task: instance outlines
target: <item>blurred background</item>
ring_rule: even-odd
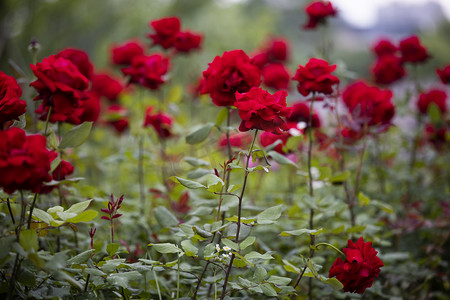
[[[250,54],[270,36],[286,36],[292,43],[291,70],[295,70],[297,65],[305,63],[307,59],[316,53],[316,46],[324,34],[328,35],[332,48],[330,59],[333,63],[341,63],[356,76],[368,77],[370,64],[375,60],[369,48],[380,37],[389,37],[395,41],[412,34],[418,35],[433,57],[421,70],[422,77],[434,73],[434,68],[449,63],[450,35],[450,0],[368,0],[364,1],[344,0],[330,1],[339,11],[339,17],[330,19],[329,30],[325,33],[316,30],[305,31],[300,28],[307,21],[303,8],[310,1],[302,0],[125,0],[32,0],[1,0],[0,5],[0,69],[11,76],[10,62],[16,63],[26,74],[31,75],[28,65],[32,62],[32,56],[28,51],[29,42],[35,38],[41,46],[38,61],[67,47],[76,47],[86,51],[98,70],[109,68],[110,44],[122,42],[131,38],[138,38],[150,45],[149,39],[145,37],[150,31],[149,20],[175,15],[181,18],[183,28],[204,33],[203,50],[187,56],[178,58],[176,73],[171,75],[185,83],[196,79],[216,55],[221,55],[223,51],[241,48]]]

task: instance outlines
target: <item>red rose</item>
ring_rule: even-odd
[[[440,79],[443,84],[447,84],[450,83],[450,65],[448,65],[443,68],[444,69],[436,69],[436,71]]]
[[[174,46],[177,33],[180,31],[181,23],[178,17],[168,17],[166,18],[159,19],[150,22],[150,26],[154,29],[155,33],[153,34],[149,34],[148,37],[153,40],[153,45],[161,45],[165,50]]]
[[[123,75],[130,75],[129,83],[134,83],[139,84],[150,89],[154,90],[158,89],[160,85],[165,82],[164,74],[165,76],[169,69],[169,59],[159,54],[154,54],[147,56],[138,56],[134,57],[132,61],[130,66],[122,69]]]
[[[93,66],[89,59],[87,53],[81,50],[77,49],[68,48],[61,51],[58,54],[54,55],[58,58],[64,58],[70,60],[87,79],[91,80],[93,75]]]
[[[368,123],[368,125],[389,124],[395,113],[395,108],[391,102],[391,99],[393,95],[390,90],[382,90],[376,87],[368,86],[365,82],[359,81],[348,86],[342,94],[342,98],[344,102],[349,109],[350,112],[354,114],[359,111],[359,115],[353,117],[359,118],[360,123]]]
[[[92,81],[92,90],[100,96],[103,96],[110,100],[116,102],[119,95],[124,89],[123,85],[119,80],[114,78],[107,73],[95,74]]]
[[[96,122],[100,114],[101,106],[101,99],[96,93],[92,92],[88,92],[88,98],[80,103],[79,107],[76,109],[76,113],[74,114],[74,118],[76,117],[79,121],[73,120],[73,121],[69,119],[68,122],[74,124],[80,124],[84,122]]]
[[[22,92],[14,77],[7,75],[0,71],[0,130],[4,129],[3,128],[3,123],[13,120],[18,120],[19,116],[20,116],[26,112],[26,107],[27,105],[25,101],[20,99]]]
[[[379,84],[390,84],[404,77],[405,75],[405,69],[403,68],[401,58],[398,57],[392,54],[386,54],[379,57],[375,64],[372,67],[372,72],[375,78],[375,82]]]
[[[266,147],[275,143],[278,142],[278,143],[273,150],[281,154],[283,154],[287,152],[283,151],[283,146],[287,144],[286,143],[289,137],[289,134],[285,133],[279,134],[273,134],[273,133],[265,131],[261,133],[260,138],[260,143],[262,147]]]
[[[286,119],[290,123],[298,123],[303,122],[305,123],[305,127],[308,126],[310,114],[310,108],[308,104],[304,102],[298,102],[293,104],[292,108],[292,112],[290,116]],[[320,128],[321,124],[321,122],[319,116],[316,112],[313,111],[312,120],[312,127],[315,128]]]
[[[305,7],[305,11],[308,16],[308,22],[302,27],[305,29],[313,29],[317,27],[317,25],[325,23],[328,17],[336,15],[337,11],[332,5],[331,2],[325,1],[314,1]]]
[[[373,52],[378,56],[376,57],[380,57],[384,55],[389,55],[394,54],[400,49],[394,45],[391,41],[383,39],[383,40],[378,41],[373,48]]]
[[[182,52],[186,52],[186,53],[194,49],[200,48],[200,45],[202,41],[202,35],[188,31],[184,31],[186,32],[178,32],[175,37],[174,46],[177,51]]]
[[[242,93],[236,92],[236,100],[235,105],[239,111],[239,115],[242,120],[239,129],[241,131],[247,131],[253,129],[259,129],[277,134],[281,134],[281,130],[288,130],[288,127],[283,119],[289,116],[291,112],[291,108],[286,107],[286,101],[287,91],[279,91],[272,95],[266,91],[260,88],[255,87],[246,93]]]
[[[68,176],[72,174],[74,172],[74,168],[71,164],[71,163],[64,160],[62,160],[55,169],[52,173],[52,178],[59,181],[64,179]]]
[[[217,56],[214,59],[209,65],[208,69],[203,72],[205,80],[202,90],[202,94],[209,93],[214,104],[218,106],[230,106],[235,103],[235,92],[243,93],[247,92],[253,87],[259,86],[261,82],[260,71],[256,66],[252,65],[248,56],[243,50],[232,50],[234,51],[225,52],[221,57]]]
[[[278,90],[281,89],[287,89],[289,84],[290,78],[291,77],[286,68],[283,64],[279,63],[272,63],[262,68],[263,83],[267,86]]]
[[[251,63],[260,69],[262,69],[269,61],[269,57],[267,53],[265,52],[257,52],[252,56],[251,61]]]
[[[154,108],[150,106],[150,107],[147,108],[145,115],[145,120],[143,126],[146,127],[151,126],[153,127],[160,138],[164,139],[168,138],[172,136],[171,128],[173,120],[170,116],[164,113],[158,113],[152,114],[152,112]]]
[[[109,106],[105,114],[106,122],[108,124],[112,126],[116,131],[116,132],[120,134],[124,132],[129,126],[128,115],[127,117],[128,112],[126,108],[122,106],[117,104],[112,104],[114,105]]]
[[[359,128],[356,130],[352,128],[348,127],[345,127],[341,130],[340,135],[341,135],[343,139],[343,143],[346,144],[350,145],[355,143],[359,140],[364,136],[364,132]]]
[[[425,128],[425,132],[427,140],[438,150],[442,150],[440,149],[445,145],[449,145],[447,137],[448,126],[444,125],[442,126],[438,126],[431,124],[427,124]]]
[[[33,100],[43,99],[42,103],[36,112],[42,114],[41,118],[46,118],[49,108],[52,107],[50,122],[65,121],[72,114],[79,105],[80,100],[84,100],[87,96],[85,91],[89,84],[88,80],[71,61],[64,58],[58,58],[54,55],[44,58],[42,62],[35,65],[30,65],[32,71],[38,79],[29,84],[37,90],[38,94]]]
[[[131,40],[121,44],[113,45],[111,51],[112,57],[111,59],[113,64],[120,65],[131,65],[132,59],[136,56],[140,56],[144,55],[144,48],[139,40]]]
[[[384,266],[383,262],[377,257],[377,251],[372,248],[371,242],[365,242],[361,236],[355,244],[350,240],[348,240],[348,246],[342,250],[346,256],[346,260],[343,261],[339,258],[336,259],[329,271],[329,278],[336,277],[344,286],[344,291],[349,292],[362,294],[365,290],[367,288],[371,287],[376,276],[377,278],[380,272],[380,268]]]
[[[290,55],[290,48],[288,40],[278,37],[270,40],[268,43],[266,51],[270,61],[275,62],[283,62],[287,61]]]
[[[339,78],[330,74],[336,69],[336,65],[330,65],[324,60],[319,59],[315,58],[311,58],[305,66],[300,65],[293,79],[298,81],[297,89],[303,96],[307,96],[309,93],[314,92],[327,94],[331,94],[333,92],[332,85],[340,83]]]
[[[430,57],[425,47],[421,45],[421,44],[417,36],[412,36],[410,37],[405,39],[400,42],[400,49],[402,56],[402,61],[404,62],[408,62],[415,63],[424,62]]]
[[[252,136],[247,132],[238,132],[240,133],[236,133],[229,136],[229,142],[231,147],[235,147],[243,149],[243,148],[247,148],[250,144],[252,140]],[[219,140],[219,146],[222,147],[227,147],[227,140],[226,135],[223,135]]]
[[[447,111],[446,103],[447,95],[445,91],[440,90],[436,89],[429,90],[431,91],[421,93],[419,97],[419,99],[417,103],[418,110],[423,114],[427,114],[428,109],[431,103],[434,103],[443,114]]]
[[[0,185],[6,193],[10,194],[17,190],[29,190],[33,192],[39,192],[43,182],[47,182],[51,180],[51,176],[49,175],[51,159],[50,152],[46,147],[46,140],[44,136],[38,135],[30,135],[26,136],[25,131],[14,127],[4,131],[0,131]]]

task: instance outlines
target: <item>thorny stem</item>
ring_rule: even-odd
[[[38,193],[35,193],[33,201],[31,206],[30,209],[28,220],[28,224],[27,229],[30,229],[31,225],[32,216],[34,207],[38,197]]]
[[[9,196],[7,199],[7,204],[8,210],[10,214],[10,215],[13,225],[15,225],[15,221],[13,213],[11,208]]]
[[[235,242],[238,243],[241,223],[241,219],[242,203],[243,197],[245,190],[247,182],[247,180],[249,172],[248,170],[249,162],[252,156],[252,153],[255,141],[258,133],[258,129],[256,129],[255,132],[252,142],[249,149],[246,164],[245,171],[244,180],[240,197],[239,196],[238,213],[238,218],[237,225]],[[225,298],[227,284],[232,267],[235,256],[233,252],[230,261],[226,274],[224,282],[222,289],[221,299]]]

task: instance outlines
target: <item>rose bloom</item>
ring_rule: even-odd
[[[99,117],[101,109],[101,100],[97,93],[91,92],[87,92],[88,98],[85,100],[80,102],[80,104],[75,113],[74,116],[78,118],[79,122],[68,122],[74,124],[80,124],[84,122],[96,122]]]
[[[382,90],[373,86],[369,86],[362,81],[357,81],[346,88],[341,97],[351,113],[355,111],[359,111],[359,113],[356,117],[360,119],[360,123],[368,123],[368,125],[389,124],[391,121],[395,113],[395,108],[391,101],[393,95],[390,90]]]
[[[175,49],[180,52],[184,52],[186,53],[191,51],[192,50],[200,48],[201,43],[203,38],[201,34],[196,33],[188,31],[183,31],[185,32],[178,32],[175,37],[174,46]]]
[[[340,135],[342,136],[344,144],[351,145],[355,143],[361,139],[364,135],[363,129],[362,131],[361,128],[356,129],[349,127],[345,127],[340,131]]]
[[[297,123],[304,122],[306,127],[307,126],[308,126],[310,114],[310,108],[308,104],[308,103],[301,101],[302,102],[297,102],[292,105],[292,111],[291,115],[286,119],[290,123]],[[319,116],[316,112],[313,111],[311,122],[313,128],[320,128],[321,124],[321,122]]]
[[[287,89],[289,84],[290,78],[291,76],[286,68],[283,64],[279,63],[272,63],[267,65],[262,69],[263,83],[267,86],[278,90],[281,89]]]
[[[374,46],[372,50],[378,56],[376,57],[380,57],[384,55],[391,55],[396,53],[399,49],[398,47],[394,45],[391,41],[384,39],[380,40],[374,45]]]
[[[70,115],[74,113],[75,109],[79,106],[79,102],[87,98],[86,91],[89,84],[88,79],[80,73],[79,69],[69,60],[51,55],[35,65],[29,65],[37,79],[29,84],[37,90],[38,94],[33,100],[43,99],[42,105],[35,111],[43,117],[46,117],[50,107],[52,107],[50,122],[55,122],[60,121],[65,122]]]
[[[147,108],[145,115],[145,120],[143,126],[146,127],[152,126],[158,135],[161,139],[165,139],[171,137],[172,135],[171,129],[173,121],[171,116],[161,112],[153,114],[153,112],[152,114],[154,108],[150,106],[150,107]]]
[[[342,250],[346,256],[346,260],[342,261],[340,257],[336,259],[329,271],[329,278],[336,277],[344,286],[344,291],[349,292],[362,294],[365,290],[367,288],[371,287],[376,277],[378,277],[380,272],[380,268],[384,266],[383,262],[377,257],[377,251],[372,248],[371,242],[365,242],[361,236],[355,244],[349,239],[347,247]]]
[[[287,152],[283,151],[283,146],[287,144],[286,143],[290,135],[287,133],[277,134],[273,134],[273,133],[265,131],[261,133],[260,138],[260,145],[263,147],[267,147],[279,141],[278,143],[273,150],[281,154],[285,154]]]
[[[401,58],[397,57],[396,55],[390,54],[386,54],[379,57],[374,65],[373,65],[371,70],[375,78],[375,82],[379,84],[390,84],[404,77],[406,73],[404,68],[402,64]]]
[[[159,88],[159,86],[165,82],[165,76],[169,69],[169,59],[160,54],[155,54],[147,56],[138,56],[134,57],[130,66],[122,69],[122,74],[130,76],[129,83],[139,84],[150,89],[155,90]]]
[[[20,99],[22,91],[17,82],[15,78],[4,73],[0,71],[0,130],[4,129],[3,128],[3,123],[13,120],[18,120],[20,116],[26,112],[26,107],[27,105],[25,101]]]
[[[253,129],[259,129],[277,134],[281,134],[281,130],[285,131],[289,129],[284,119],[289,116],[292,108],[286,107],[286,101],[287,91],[279,91],[272,95],[266,91],[260,88],[254,87],[249,92],[243,93],[236,92],[236,100],[235,105],[239,111],[239,115],[242,120],[239,129],[241,131],[247,131]]]
[[[257,67],[261,70],[269,61],[269,54],[268,56],[267,52],[262,52],[258,51],[254,53],[253,52],[251,60],[251,64]]]
[[[400,49],[402,56],[402,61],[405,62],[417,63],[424,62],[430,57],[428,53],[426,48],[421,44],[417,36],[412,36],[405,39],[400,42]]]
[[[328,17],[336,16],[337,11],[332,5],[330,1],[322,1],[318,0],[320,1],[315,1],[311,3],[305,7],[305,11],[308,16],[308,22],[302,27],[305,29],[313,29],[317,27],[317,25],[325,23]]]
[[[290,55],[290,48],[289,41],[286,39],[279,37],[275,37],[277,38],[272,38],[268,43],[266,47],[266,52],[271,62],[283,62],[287,61]]]
[[[140,56],[144,55],[144,48],[139,40],[134,39],[125,42],[121,44],[116,44],[112,46],[111,51],[111,60],[113,64],[118,65],[131,65],[132,59],[136,56]]]
[[[62,160],[51,174],[53,180],[58,181],[64,180],[68,176],[74,173],[74,168],[71,163],[64,160]],[[42,185],[40,191],[41,194],[47,194],[51,192],[56,186],[57,185]],[[51,158],[52,162],[57,156],[56,152],[51,152],[52,160]]]
[[[122,83],[117,79],[106,73],[100,73],[95,75],[94,76],[92,82],[92,90],[100,96],[102,96],[113,102],[117,101],[119,95],[124,89]]]
[[[292,79],[299,82],[297,86],[299,93],[306,97],[310,92],[314,92],[326,94],[331,94],[333,91],[332,86],[339,83],[339,78],[331,74],[336,69],[336,65],[330,65],[324,60],[315,58],[311,58],[305,66],[299,65],[295,75]]]
[[[425,127],[425,132],[427,140],[434,146],[437,151],[441,150],[446,144],[448,148],[449,143],[448,138],[447,140],[448,130],[448,125],[445,125],[439,126],[431,124],[427,124]]]
[[[231,147],[235,147],[243,149],[248,147],[252,141],[252,136],[247,132],[238,132],[240,133],[235,133],[230,135],[229,138],[229,142]],[[221,148],[227,147],[227,139],[226,135],[222,135],[219,140],[219,147],[223,147]]]
[[[443,69],[436,69],[436,73],[437,73],[440,79],[443,84],[447,84],[450,83],[450,65],[446,65]]]
[[[120,134],[124,132],[129,126],[128,116],[128,112],[126,108],[122,106],[117,104],[112,104],[114,105],[109,106],[107,110],[104,115],[106,120],[106,123],[114,128],[116,132]]]
[[[417,103],[418,110],[423,114],[427,114],[428,109],[432,102],[433,103],[434,103],[442,113],[446,113],[447,109],[446,105],[447,95],[445,91],[436,89],[432,89],[427,92],[424,92],[420,94],[419,99]]]
[[[68,48],[61,51],[55,55],[58,58],[64,58],[70,60],[87,79],[91,80],[93,75],[93,66],[89,59],[87,53],[78,49]]]
[[[205,80],[201,93],[204,94],[209,93],[214,104],[218,106],[232,106],[235,101],[235,92],[243,93],[247,92],[253,87],[259,86],[261,82],[260,70],[250,62],[250,60],[246,53],[242,50],[234,50],[232,51],[226,52],[221,56],[216,56],[207,69],[203,73]]]
[[[6,193],[10,194],[17,190],[29,190],[32,192],[40,192],[41,186],[43,182],[47,182],[51,180],[51,176],[49,175],[51,159],[50,151],[46,147],[46,137],[39,135],[26,135],[25,130],[13,127],[4,131],[0,131],[0,185]]]
[[[180,31],[181,23],[178,17],[167,17],[161,19],[155,20],[150,22],[150,26],[154,29],[155,33],[147,35],[149,38],[153,40],[153,45],[161,45],[165,49],[173,47],[175,42],[177,33]]]

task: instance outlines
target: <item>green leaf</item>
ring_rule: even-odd
[[[87,210],[83,212],[72,218],[67,219],[66,221],[70,223],[74,223],[87,222],[91,221],[97,217],[98,213],[97,211],[91,210]]]
[[[267,282],[277,285],[287,285],[293,280],[290,278],[286,277],[282,277],[271,275],[267,280]]]
[[[69,219],[73,218],[77,216],[77,214],[73,213],[69,213],[64,211],[62,212],[56,212],[56,214],[61,220],[66,221]]]
[[[375,206],[386,212],[391,214],[395,213],[394,208],[390,205],[377,200],[371,200],[370,204]]]
[[[347,170],[343,172],[335,175],[330,178],[329,179],[330,182],[334,184],[339,184],[344,182],[350,177],[351,173],[351,172]]]
[[[293,166],[297,168],[297,165],[292,161],[283,155],[275,151],[270,151],[266,154],[274,159],[277,163],[278,163],[282,165],[289,165]]]
[[[335,290],[339,290],[343,289],[344,285],[337,279],[335,278],[329,278],[325,279],[321,279],[322,282],[330,286]]]
[[[257,215],[257,223],[260,224],[273,224],[281,215],[282,205],[276,205],[278,206],[271,207],[264,210],[264,211]]]
[[[428,107],[427,113],[431,123],[435,124],[439,124],[442,120],[442,113],[437,105],[433,102],[432,101]]]
[[[31,229],[27,229],[29,230],[24,230],[20,232],[19,242],[22,247],[25,251],[29,252],[32,250],[37,251],[39,247],[38,244],[38,237],[36,231]]]
[[[198,158],[192,157],[185,157],[184,160],[191,165],[195,167],[202,166],[209,166],[209,162]]]
[[[87,275],[102,276],[106,275],[107,274],[102,271],[96,268],[85,268],[83,271],[83,273]]]
[[[358,198],[359,201],[358,202],[360,206],[366,206],[370,204],[370,198],[365,195],[364,193],[360,192],[359,191]]]
[[[186,187],[190,189],[205,188],[207,187],[197,182],[181,178],[176,176],[173,176],[169,178],[175,182],[179,183]]]
[[[207,190],[214,193],[218,193],[221,192],[224,185],[224,183],[222,179],[213,174],[208,174],[205,176],[206,180]]]
[[[347,233],[359,233],[365,230],[366,229],[366,225],[358,225],[351,227],[347,229]]]
[[[183,251],[175,245],[170,243],[166,243],[152,244],[151,243],[147,245],[150,246],[152,246],[155,250],[156,251],[160,253],[182,253]]]
[[[216,120],[215,126],[220,127],[223,122],[227,117],[228,116],[228,112],[229,108],[228,107],[224,107],[218,114]]]
[[[284,236],[290,236],[294,235],[295,236],[299,236],[304,234],[317,235],[325,231],[324,230],[323,228],[318,228],[320,229],[312,229],[314,230],[306,229],[301,229],[289,231],[284,231],[279,235]]]
[[[78,203],[77,203],[73,205],[68,209],[64,212],[70,213],[73,213],[78,214],[82,212],[86,209],[87,209],[90,204],[93,200],[91,199],[86,201],[85,201]]]
[[[165,228],[177,226],[179,223],[178,219],[165,207],[163,206],[159,206],[154,209],[154,215],[159,225],[160,225]]]
[[[63,135],[60,143],[59,146],[60,149],[71,148],[77,147],[85,142],[89,136],[92,126],[93,122],[85,122],[75,127],[74,127],[67,132]]]
[[[53,220],[54,222],[54,218],[48,213],[44,211],[37,208],[34,208],[33,213],[33,218],[34,218],[43,222],[50,225]]]
[[[256,237],[252,236],[250,236],[245,239],[245,240],[241,242],[239,246],[241,250],[243,250],[247,248],[247,247],[251,245],[256,241]]]
[[[47,139],[49,148],[57,149],[58,147],[59,142],[54,131],[52,130],[51,129]],[[58,157],[52,162],[51,167],[51,172],[55,169],[61,160],[60,157]]]
[[[269,254],[261,254],[257,252],[253,251],[244,256],[246,260],[251,259],[260,259],[269,260],[274,258]]]
[[[192,244],[193,243],[189,240],[183,240],[181,243],[181,245],[187,256],[193,256],[197,255],[198,251],[198,248]]]
[[[167,103],[179,103],[182,98],[183,93],[183,89],[181,85],[174,85],[170,90],[167,97]]]
[[[267,273],[266,269],[260,266],[257,266],[255,272],[253,276],[253,280],[258,283],[262,281],[263,281],[267,274]]]
[[[242,184],[237,184],[233,185],[230,185],[227,192],[229,193],[233,193],[233,192],[242,188]]]
[[[129,287],[129,281],[135,281],[139,280],[142,276],[143,275],[136,271],[131,271],[129,272],[113,273],[108,276],[107,280],[111,285],[123,287],[124,289],[128,289]]]
[[[117,252],[119,248],[119,244],[117,243],[111,243],[107,245],[106,249],[107,253],[111,256],[114,256]]]
[[[82,264],[86,263],[91,256],[94,250],[90,249],[89,249],[71,258],[67,261],[69,265],[74,264]]]
[[[216,249],[214,244],[213,243],[209,243],[209,244],[205,246],[203,253],[205,259],[208,260],[215,256],[214,254]]]
[[[203,125],[191,133],[186,136],[186,143],[191,144],[197,144],[205,140],[209,135],[214,125],[213,123],[208,123]]]
[[[212,233],[203,229],[202,229],[198,226],[196,225],[192,227],[192,228],[194,232],[195,233],[204,238],[208,238],[212,236]]]
[[[317,272],[314,268],[312,264],[312,263],[311,259],[308,259],[307,264],[307,265],[309,269],[312,273],[315,276],[313,277],[319,278],[319,274]]]
[[[265,284],[260,285],[260,287],[265,295],[271,297],[276,297],[277,295],[277,293],[273,287],[268,283],[263,283]]]
[[[284,266],[283,264],[284,269],[288,272],[290,272],[298,274],[300,273],[300,269],[291,264],[289,261],[285,260],[283,260]]]
[[[239,245],[236,243],[226,238],[224,238],[221,240],[224,245],[227,246],[236,251],[239,251]]]

